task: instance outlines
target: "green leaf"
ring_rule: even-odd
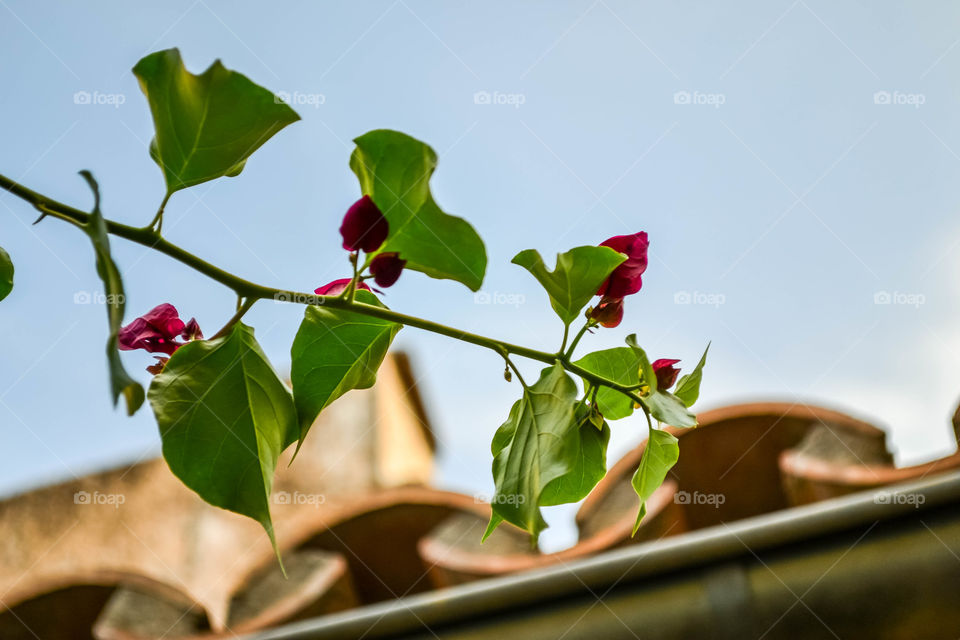
[[[300,425],[299,436],[301,443],[318,414],[335,400],[351,389],[369,388],[375,383],[377,371],[384,358],[391,343],[402,325],[357,313],[320,306],[308,306],[292,347],[291,382]],[[360,290],[355,293],[356,301],[380,307],[385,307],[372,292]]]
[[[638,344],[635,334],[631,334],[626,339],[628,346],[632,349],[638,360],[639,366],[639,373],[641,380],[647,388],[642,391],[651,393],[657,391],[657,381],[655,373],[651,363],[645,352]]]
[[[296,412],[290,392],[274,370],[256,340],[251,327],[238,322],[225,336],[207,341],[191,341],[177,350],[150,385],[148,396],[159,426],[164,457],[172,472],[188,487],[210,504],[250,517],[262,525],[276,548],[269,506],[274,471],[280,452],[297,436]]]
[[[125,295],[121,276],[118,267],[112,258],[106,223],[100,210],[100,197],[97,183],[89,171],[81,171],[80,174],[87,182],[94,194],[94,206],[89,219],[84,228],[92,243],[96,258],[96,269],[104,285],[109,331],[106,347],[113,403],[116,407],[121,395],[124,397],[128,415],[132,416],[144,403],[144,388],[126,372],[121,361],[117,343],[118,333],[122,325],[125,309]]]
[[[7,297],[13,288],[14,265],[8,253],[0,246],[0,301]]]
[[[574,458],[574,466],[565,474],[556,478],[545,487],[540,498],[540,504],[546,506],[577,502],[586,497],[606,473],[606,452],[611,430],[605,420],[601,422],[599,428],[591,420],[591,415],[596,415],[585,405],[578,414],[578,450]]]
[[[674,394],[685,406],[690,407],[696,402],[699,396],[699,390],[702,379],[702,370],[705,365],[707,355],[710,345],[708,344],[699,362],[691,373],[683,376],[679,380],[675,389]]]
[[[662,484],[667,474],[677,461],[679,457],[678,439],[666,431],[650,428],[649,437],[638,468],[632,479],[632,485],[640,500],[640,507],[633,531],[634,535],[646,513],[646,502]]]
[[[553,309],[567,326],[577,318],[584,307],[596,293],[599,287],[615,268],[627,257],[608,247],[592,246],[581,246],[557,255],[556,265],[554,271],[549,271],[538,251],[531,249],[520,252],[513,258],[512,262],[526,269],[537,279],[547,292]]]
[[[684,404],[681,400],[671,393],[659,390],[650,394],[641,396],[641,400],[647,408],[654,419],[661,423],[677,427],[697,427],[697,418]]]
[[[481,287],[486,267],[486,255],[483,242],[472,226],[461,218],[444,213],[435,202],[430,191],[429,181],[437,163],[437,155],[429,146],[405,134],[389,130],[374,130],[355,139],[356,147],[350,158],[350,167],[359,180],[363,194],[370,195],[389,222],[389,235],[380,252],[396,251],[407,261],[406,268],[417,270],[431,277],[458,281],[475,291]]]
[[[619,347],[589,353],[574,363],[590,372],[623,385],[638,385],[640,381],[639,375],[640,359],[632,348]],[[597,405],[604,418],[612,421],[630,416],[634,409],[634,402],[621,392],[602,386],[597,391]]]
[[[569,473],[577,464],[580,430],[574,414],[576,385],[558,363],[543,370],[538,381],[524,390],[522,398],[514,404],[507,420],[496,432],[491,448],[494,456],[493,473],[496,489],[492,506],[493,513],[484,540],[503,519],[528,531],[534,540],[546,526],[539,509],[543,492],[552,481]]]
[[[662,423],[678,427],[693,427],[697,425],[696,416],[690,412],[681,400],[674,395],[664,390],[658,390],[656,375],[645,352],[638,344],[635,335],[631,334],[626,341],[638,358],[640,365],[640,374],[644,387],[640,389],[640,399],[653,418]]]
[[[150,105],[156,133],[150,148],[151,155],[164,172],[168,196],[178,190],[224,176],[235,176],[241,172],[247,158],[273,135],[299,118],[295,111],[275,97],[271,92],[238,73],[226,69],[218,59],[202,74],[195,75],[186,70],[177,48],[152,53],[139,61],[133,70]]]

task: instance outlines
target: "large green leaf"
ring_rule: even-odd
[[[355,139],[356,148],[350,157],[350,166],[360,182],[362,192],[372,198],[389,222],[389,236],[379,251],[394,251],[407,261],[406,266],[435,278],[457,280],[476,292],[482,284],[486,266],[486,254],[482,240],[472,226],[463,219],[443,212],[435,202],[430,192],[429,181],[437,163],[437,155],[429,146],[405,134],[389,130],[374,130]]]
[[[8,253],[0,246],[0,300],[6,298],[12,290],[13,286],[14,266]]]
[[[164,172],[168,195],[178,190],[224,176],[235,176],[241,172],[247,158],[279,130],[300,119],[294,110],[277,99],[271,92],[238,73],[226,69],[218,59],[202,74],[195,75],[187,71],[177,48],[152,53],[139,61],[133,70],[150,105],[156,133],[151,145],[151,155]]]
[[[662,484],[667,474],[677,461],[679,457],[679,448],[677,438],[666,431],[650,428],[649,437],[638,468],[632,479],[632,485],[640,500],[640,507],[633,531],[634,535],[646,513],[646,502]]]
[[[177,350],[150,385],[148,396],[159,426],[164,457],[173,473],[188,487],[210,504],[253,518],[262,525],[276,547],[269,505],[274,472],[279,454],[298,435],[296,412],[290,392],[274,370],[256,340],[251,327],[238,322],[226,335],[210,341],[191,341]]]
[[[697,427],[697,418],[684,404],[679,398],[668,392],[659,390],[649,394],[641,396],[641,400],[649,411],[652,417],[663,424],[679,427]]]
[[[638,385],[640,381],[639,375],[640,359],[632,348],[618,347],[589,353],[574,363],[590,372],[623,385]],[[625,395],[608,387],[600,387],[597,391],[597,407],[607,420],[616,420],[630,416],[634,409],[634,402]]]
[[[392,341],[402,325],[357,313],[320,306],[308,306],[292,347],[291,381],[300,425],[299,435],[301,442],[319,413],[335,400],[351,389],[369,388],[375,383],[377,371]],[[355,292],[355,301],[383,307],[374,294],[363,289]]]
[[[627,258],[609,247],[593,246],[581,246],[557,255],[556,265],[553,271],[548,270],[539,252],[531,249],[520,252],[513,258],[512,262],[528,270],[540,283],[548,293],[551,305],[564,324],[568,325],[576,319],[581,311],[596,293],[599,287],[615,268]]]
[[[524,390],[522,398],[514,404],[507,420],[496,432],[491,448],[494,456],[493,473],[496,489],[492,506],[493,514],[484,539],[490,534],[503,519],[528,531],[534,540],[546,525],[539,508],[544,490],[552,481],[570,472],[577,464],[580,434],[574,413],[576,386],[559,363],[543,370],[538,381]]]
[[[606,421],[602,421],[599,428],[592,423],[589,417],[590,407],[582,406],[577,414],[578,432],[577,451],[574,457],[574,466],[565,474],[556,478],[545,487],[540,498],[540,504],[544,506],[563,504],[576,502],[586,497],[606,473],[606,453],[610,435],[610,429]]]
[[[641,389],[640,398],[647,410],[653,418],[662,423],[678,427],[695,427],[697,423],[696,417],[678,397],[665,390],[659,390],[654,370],[646,354],[637,342],[635,335],[630,335],[625,339],[638,358],[640,365],[640,377],[645,386]]]
[[[96,269],[104,285],[109,331],[106,347],[113,403],[115,407],[121,395],[125,398],[128,415],[133,415],[144,402],[144,388],[130,376],[123,367],[118,349],[117,336],[122,324],[125,308],[125,294],[121,276],[118,267],[112,258],[106,223],[100,210],[100,198],[98,186],[91,173],[87,171],[80,171],[81,176],[86,180],[94,194],[94,207],[84,228],[92,243],[96,258]]]
[[[674,392],[675,396],[680,399],[683,404],[688,407],[692,406],[698,399],[700,386],[702,379],[702,372],[710,346],[709,343],[701,358],[693,371],[689,374],[682,376],[678,382]]]

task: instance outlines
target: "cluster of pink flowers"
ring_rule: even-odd
[[[642,287],[642,277],[648,265],[649,238],[646,232],[641,231],[634,234],[611,237],[600,244],[625,255],[626,259],[619,265],[601,285],[596,294],[601,297],[600,302],[590,311],[590,317],[605,327],[616,327],[621,323],[623,316],[623,301],[625,297],[639,292]],[[680,370],[673,366],[680,361],[673,359],[658,359],[652,363],[659,389],[666,390],[673,386]]]
[[[368,254],[375,252],[382,246],[389,233],[389,223],[375,203],[368,195],[364,195],[347,210],[340,227],[343,248],[352,253],[362,251]],[[375,256],[370,262],[369,269],[375,283],[384,288],[392,286],[399,278],[406,264],[406,260],[401,259],[398,252],[384,252]],[[334,295],[343,291],[351,279],[335,280],[315,290],[318,295]],[[360,281],[357,288],[370,289]]]
[[[636,293],[642,288],[642,276],[648,265],[648,253],[649,243],[647,233],[642,231],[631,235],[615,236],[600,244],[627,256],[626,260],[619,265],[601,285],[597,293],[601,300],[592,312],[592,318],[604,326],[612,328],[619,325],[623,316],[623,298]]]
[[[150,353],[161,353],[171,355],[188,341],[204,338],[196,319],[192,318],[186,323],[182,321],[176,308],[168,303],[163,303],[124,327],[118,333],[118,346],[120,350],[130,350],[143,349]],[[159,374],[169,357],[155,356],[158,361],[146,369],[152,373]]]

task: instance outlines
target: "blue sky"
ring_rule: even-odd
[[[713,340],[701,407],[759,398],[811,401],[851,412],[884,425],[901,462],[918,462],[952,450],[949,418],[960,396],[960,294],[956,278],[960,264],[960,54],[957,4],[896,2],[640,3],[617,1],[490,3],[404,0],[356,3],[258,3],[193,0],[155,4],[0,1],[0,172],[68,203],[87,208],[91,197],[76,171],[87,167],[99,178],[107,217],[145,225],[162,197],[164,180],[146,151],[153,125],[130,68],[146,53],[176,45],[194,73],[217,59],[272,90],[290,93],[302,118],[256,152],[239,178],[218,180],[174,195],[163,227],[169,238],[252,280],[306,291],[348,272],[336,229],[343,211],[360,193],[347,164],[352,138],[373,128],[397,128],[433,145],[441,159],[432,187],[440,206],[471,221],[485,239],[490,260],[483,291],[505,304],[484,304],[461,285],[407,273],[386,297],[391,307],[520,343],[555,349],[561,330],[536,282],[508,260],[529,246],[548,254],[640,229],[650,233],[652,256],[643,291],[628,302],[624,324],[585,341],[586,348],[612,347],[633,331],[653,357],[675,357],[692,367],[707,341]],[[102,307],[74,302],[100,291],[89,246],[77,231],[50,219],[32,228],[33,211],[12,197],[0,197],[0,241],[17,264],[16,289],[0,306],[0,492],[7,493],[157,453],[160,441],[149,410],[130,419],[110,407],[102,348],[105,325]],[[441,441],[438,484],[473,493],[491,490],[489,440],[519,392],[501,378],[502,361],[473,347],[406,328],[396,343],[412,352]],[[232,293],[177,264],[117,239],[113,248],[126,280],[130,318],[166,300],[213,332],[232,313]],[[261,303],[247,316],[279,370],[285,371],[300,309]],[[615,423],[611,462],[641,439],[644,430],[638,419]],[[549,512],[548,546],[570,541],[570,509]],[[144,353],[124,355],[146,383]],[[77,104],[78,91],[92,95],[91,104]]]

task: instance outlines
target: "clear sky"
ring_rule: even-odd
[[[347,164],[352,138],[374,128],[397,128],[433,145],[441,159],[432,187],[440,206],[471,221],[486,241],[490,262],[483,291],[502,304],[488,304],[460,285],[407,272],[386,296],[389,306],[546,350],[557,348],[560,326],[532,277],[508,262],[517,251],[534,246],[545,255],[643,229],[651,239],[651,262],[642,292],[627,302],[625,323],[583,343],[589,348],[613,346],[634,331],[652,357],[675,357],[692,367],[707,341],[713,341],[700,407],[767,397],[815,402],[851,412],[885,426],[900,462],[918,462],[953,450],[948,420],[960,396],[960,217],[960,5],[947,2],[828,2],[821,0],[717,3],[392,1],[252,3],[192,0],[157,3],[0,1],[0,172],[83,209],[92,201],[76,170],[90,168],[100,181],[106,216],[137,225],[147,223],[163,195],[163,177],[146,152],[152,129],[148,108],[129,69],[147,52],[178,46],[192,72],[201,72],[216,58],[272,90],[290,93],[302,118],[255,153],[240,177],[208,183],[173,196],[164,228],[169,238],[252,280],[306,291],[348,272],[336,227],[360,189]],[[102,306],[82,303],[101,292],[87,241],[55,219],[30,227],[34,212],[16,198],[0,195],[0,241],[17,265],[16,289],[0,308],[0,494],[159,453],[159,437],[149,409],[130,419],[110,407],[103,351],[105,320]],[[412,353],[442,447],[437,484],[471,493],[491,491],[489,440],[519,391],[502,379],[499,357],[473,347],[406,328],[395,343]],[[175,263],[117,239],[113,250],[126,278],[129,318],[167,300],[213,333],[232,312],[232,293]],[[288,351],[302,312],[295,306],[260,304],[247,316],[279,371],[289,370]],[[614,423],[611,462],[642,438],[641,417]],[[549,511],[548,547],[571,541],[570,508]],[[123,357],[146,384],[148,357],[139,351]]]

